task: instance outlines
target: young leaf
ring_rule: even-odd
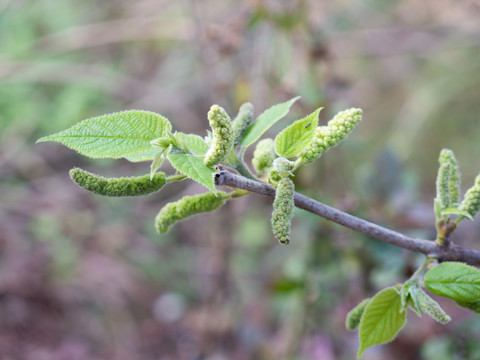
[[[370,298],[366,298],[358,304],[348,313],[345,321],[345,325],[348,330],[355,330],[359,325],[364,312],[366,307],[370,301],[371,300]]]
[[[212,169],[206,166],[201,158],[199,158],[193,155],[185,154],[171,154],[167,156],[173,167],[182,173],[186,175],[195,181],[203,185],[216,194],[216,190],[214,186],[214,176],[215,170]]]
[[[273,125],[279,120],[285,116],[288,112],[293,103],[299,99],[299,97],[295,97],[289,101],[275,105],[264,111],[246,130],[242,139],[240,143],[242,147],[248,147],[256,141]]]
[[[151,164],[150,169],[150,179],[153,179],[154,176],[157,171],[163,164],[165,160],[167,155],[170,151],[172,147],[171,144],[170,146],[157,154],[155,156]]]
[[[300,120],[298,120],[278,134],[275,140],[275,150],[278,155],[288,158],[298,154],[311,142],[315,134],[316,128],[318,124],[318,116],[322,108],[318,108],[315,112]]]
[[[360,346],[357,357],[358,359],[366,349],[372,346],[380,345],[393,340],[405,323],[406,318],[405,310],[402,310],[400,294],[395,288],[390,287],[381,291],[374,296],[368,304],[363,314],[360,324],[359,332]]]
[[[180,132],[178,132],[174,135],[176,136],[185,144],[192,154],[199,156],[203,156],[208,151],[209,147],[206,143],[200,136],[192,134],[187,134]]]
[[[467,212],[459,209],[453,208],[449,208],[442,211],[441,212],[442,215],[448,215],[450,214],[462,216],[469,219],[469,220],[473,220],[473,217]]]
[[[433,293],[437,295],[447,297],[459,302],[471,302],[480,300],[480,271],[473,267],[460,262],[445,262],[430,270],[426,275],[424,279],[425,286]]]
[[[131,110],[122,112],[110,114],[88,119],[81,122],[64,131],[41,138],[36,142],[53,141],[59,142],[72,149],[77,151],[83,155],[93,158],[111,158],[116,159],[148,151],[152,149],[151,140],[161,137],[171,131],[171,124],[167,119],[158,114],[146,111]]]

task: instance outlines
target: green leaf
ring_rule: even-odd
[[[206,155],[204,154],[208,151],[209,147],[204,140],[200,136],[193,134],[187,134],[180,132],[178,132],[174,135],[183,142],[190,151],[193,154],[199,156]]]
[[[473,267],[460,262],[445,262],[430,270],[426,275],[424,279],[425,286],[433,293],[437,295],[447,297],[459,302],[471,302],[480,300],[480,271]]]
[[[131,162],[139,162],[152,161],[155,157],[157,154],[162,152],[162,149],[156,148],[151,150],[150,150],[136,154],[125,156],[125,160],[126,159]]]
[[[294,102],[296,101],[301,97],[296,97],[288,101],[275,105],[266,110],[247,128],[241,141],[241,146],[246,148],[252,144],[256,141],[273,125],[279,120],[285,116],[289,111]]]
[[[204,164],[203,159],[197,157],[193,155],[185,154],[171,154],[167,156],[173,167],[182,173],[206,187],[211,191],[216,194],[216,190],[214,186],[214,176],[215,170],[208,167]]]
[[[364,311],[360,324],[359,332],[360,346],[357,357],[358,359],[366,349],[372,346],[380,345],[393,340],[405,323],[406,314],[402,307],[400,295],[395,288],[390,287],[383,290],[376,294],[371,300]]]
[[[318,117],[319,113],[323,108],[316,109],[316,111],[304,118],[296,121],[279,133],[275,139],[275,150],[278,155],[288,158],[298,154],[313,140],[318,123]]]
[[[441,212],[442,215],[446,215],[450,214],[462,216],[471,220],[473,220],[473,218],[470,213],[469,213],[465,211],[454,208],[449,208],[442,211]]]
[[[116,159],[148,151],[152,149],[150,141],[163,136],[167,133],[171,131],[171,124],[167,119],[158,114],[146,111],[131,110],[122,112],[110,114],[88,119],[81,122],[64,131],[48,136],[40,138],[37,142],[54,141],[61,143],[70,148],[77,151],[83,155],[93,158],[111,158]]]

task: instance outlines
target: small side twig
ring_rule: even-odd
[[[346,227],[395,246],[416,252],[422,253],[428,256],[435,257],[443,261],[462,261],[474,265],[480,265],[480,251],[461,247],[454,244],[447,246],[441,246],[434,241],[415,238],[407,236],[354,216],[324,204],[299,193],[295,193],[295,205],[299,208],[303,209]],[[250,179],[244,177],[221,169],[215,176],[215,183],[218,185],[223,185],[236,188],[271,197],[275,197],[275,190],[273,186]]]

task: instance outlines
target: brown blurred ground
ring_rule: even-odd
[[[196,217],[177,225],[168,235],[158,237],[153,228],[153,217],[166,202],[204,189],[186,181],[143,199],[106,199],[81,191],[68,179],[68,169],[78,165],[109,176],[148,173],[148,164],[131,164],[125,161],[90,161],[55,143],[34,145],[37,138],[66,128],[87,117],[133,108],[155,111],[168,117],[178,130],[206,135],[208,106],[216,102],[234,114],[242,101],[252,101],[258,115],[263,109],[299,94],[303,99],[292,108],[291,120],[323,105],[322,123],[343,108],[356,106],[364,108],[364,121],[349,140],[297,174],[296,188],[310,196],[389,227],[425,238],[434,236],[432,206],[438,151],[445,146],[454,150],[460,162],[465,190],[480,169],[480,100],[480,3],[476,1],[288,1],[108,1],[2,0],[0,10],[0,359],[56,360],[71,359],[322,359],[353,359],[357,349],[356,333],[344,330],[344,315],[358,302],[385,286],[406,280],[421,258],[297,211],[290,247],[276,245],[269,228],[270,201],[254,195],[229,203],[224,211]],[[447,327],[409,314],[409,323],[394,343],[367,352],[363,359],[480,359],[480,321],[477,315],[456,308],[451,302],[439,300],[454,320]],[[480,221],[462,225],[453,238],[463,245],[479,248]]]

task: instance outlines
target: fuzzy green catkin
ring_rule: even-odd
[[[345,325],[348,331],[349,330],[355,330],[359,325],[364,312],[371,299],[367,298],[362,301],[356,306],[348,313],[345,321]]]
[[[78,168],[74,168],[70,170],[70,177],[76,184],[85,189],[100,195],[117,197],[128,196],[137,196],[146,195],[160,190],[166,183],[165,173],[161,172],[156,173],[150,181],[150,175],[146,175],[137,177],[106,178]]]
[[[460,193],[460,173],[457,160],[452,150],[446,149],[442,149],[439,156],[439,161],[440,165],[447,163],[450,163],[451,165],[449,180],[449,190],[451,205],[458,205],[459,201]]]
[[[238,113],[236,117],[232,122],[232,126],[234,134],[234,145],[239,144],[243,137],[244,133],[248,126],[252,123],[253,117],[253,105],[248,102],[241,105]]]
[[[436,198],[440,206],[440,209],[443,210],[450,208],[451,206],[450,188],[449,186],[451,170],[452,170],[452,164],[448,163],[442,163],[439,168],[436,181]]]
[[[476,178],[473,186],[469,189],[467,191],[462,202],[459,207],[459,209],[468,213],[473,217],[479,212],[480,208],[480,173]]]
[[[272,166],[273,162],[276,157],[274,146],[274,140],[270,138],[266,138],[258,142],[253,155],[252,164],[256,172],[260,174],[267,172]]]
[[[227,193],[219,191],[216,196],[212,192],[190,196],[186,196],[175,202],[169,203],[162,208],[156,217],[155,222],[156,229],[158,233],[165,233],[169,231],[170,227],[179,221],[200,213],[213,211],[221,207],[230,196]]]
[[[303,163],[310,163],[320,157],[323,152],[336,145],[350,133],[362,119],[362,110],[358,108],[352,108],[340,112],[331,120],[329,121],[327,126],[320,126],[316,128],[314,139],[309,144],[301,153],[299,156],[302,160]]]
[[[226,159],[233,148],[234,134],[231,121],[228,115],[223,108],[217,105],[213,105],[208,113],[209,122],[212,129],[213,136],[211,144],[209,149],[205,155],[204,161],[205,165],[210,166],[210,167],[218,164]]]
[[[273,169],[281,173],[289,172],[293,170],[295,165],[295,163],[283,157],[279,157],[274,160],[272,165]]]
[[[272,225],[272,229],[275,236],[281,243],[286,244],[290,243],[290,236],[291,220],[293,216],[294,208],[294,183],[290,178],[286,177],[279,181],[277,185],[271,221]]]
[[[422,312],[426,313],[432,317],[436,321],[443,324],[448,323],[451,319],[440,306],[438,303],[425,293],[422,289],[418,289],[417,296],[418,304]]]

